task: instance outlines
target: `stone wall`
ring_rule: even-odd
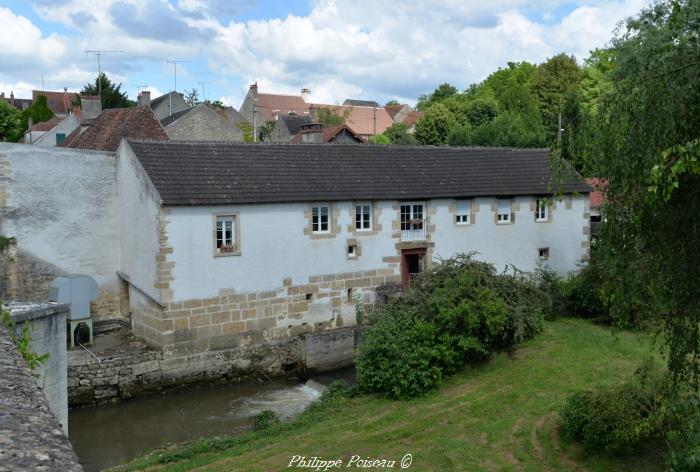
[[[71,354],[68,367],[68,393],[70,406],[82,406],[98,404],[145,395],[197,383],[229,380],[234,381],[253,375],[273,376],[291,372],[303,374],[307,372],[321,372],[351,365],[354,357],[354,349],[359,341],[361,328],[351,326],[321,333],[311,333],[237,348],[184,354],[168,354],[135,341],[99,361],[85,352],[76,351]]]
[[[46,399],[37,385],[36,380],[17,351],[5,328],[0,323],[0,401],[0,470],[42,470],[83,471],[76,455],[61,426],[52,413]]]
[[[9,310],[11,317],[16,323],[15,335],[20,335],[26,323],[31,323],[31,349],[39,355],[48,354],[47,360],[36,368],[33,373],[36,378],[36,382],[43,392],[50,409],[58,421],[63,427],[64,432],[68,434],[67,379],[66,320],[69,310],[69,306],[50,303],[7,302],[6,306]]]
[[[400,283],[400,277],[391,269],[381,269],[313,276],[304,285],[292,285],[290,279],[281,280],[281,286],[272,290],[248,293],[228,293],[224,290],[219,296],[203,299],[169,302],[163,307],[132,289],[130,296],[134,334],[170,353],[186,353],[242,347],[293,337],[301,334],[322,332],[328,329],[352,326],[356,325],[356,306],[358,302],[367,310],[375,304],[375,287],[390,283]]]

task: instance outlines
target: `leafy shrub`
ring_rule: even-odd
[[[637,371],[634,380],[625,384],[601,389],[596,392],[578,392],[570,397],[561,411],[561,424],[560,429],[565,439],[580,442],[589,451],[603,451],[609,453],[630,452],[634,450],[644,441],[663,432],[668,415],[663,407],[674,397],[667,379],[654,371],[651,361],[646,361]]]
[[[356,365],[358,384],[363,391],[379,392],[394,398],[403,398],[416,396],[434,387],[443,375],[441,365],[452,361],[440,358],[441,350],[437,342],[437,331],[434,325],[412,316],[401,309],[397,303],[379,316],[377,323],[366,333],[363,341],[360,345]]]
[[[259,431],[267,429],[272,425],[278,423],[280,421],[277,415],[274,411],[270,410],[264,410],[254,417],[254,430]]]
[[[360,346],[356,363],[359,387],[364,391],[376,392],[395,398],[404,398],[419,395],[434,387],[443,376],[453,373],[466,364],[485,360],[496,350],[506,348],[530,338],[541,331],[545,311],[548,310],[548,297],[536,275],[514,271],[514,274],[497,274],[493,266],[473,259],[472,254],[462,254],[435,265],[415,278],[410,289],[404,295],[378,310],[371,317],[373,323]]]
[[[674,417],[678,420],[673,430],[669,432],[668,437],[670,448],[670,452],[667,465],[670,472],[675,472],[696,471],[700,470],[700,403],[697,397],[693,396],[685,401],[676,403],[671,409]]]
[[[609,323],[611,320],[601,298],[602,278],[601,272],[596,262],[596,258],[593,256],[590,263],[582,267],[579,272],[571,275],[561,283],[562,311],[565,315],[586,318],[595,318]]]

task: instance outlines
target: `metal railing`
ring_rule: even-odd
[[[401,230],[401,241],[418,241],[426,239],[426,231],[424,223],[421,228],[415,229],[411,229]]]

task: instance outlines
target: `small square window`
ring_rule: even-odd
[[[511,203],[510,199],[499,199],[498,203],[497,224],[505,224],[511,222]]]
[[[330,226],[330,206],[314,206],[312,209],[312,233],[328,233]]]
[[[546,248],[539,248],[538,251],[538,257],[540,261],[545,261],[549,259],[549,249],[548,247]]]
[[[465,225],[470,223],[471,203],[469,200],[457,200],[457,209],[455,217],[455,223],[461,225]]]
[[[347,246],[347,257],[352,258],[357,257],[357,245],[353,244]]]
[[[545,222],[549,220],[549,208],[546,199],[539,198],[536,200],[535,219],[538,222]]]
[[[370,204],[355,205],[355,226],[356,230],[363,231],[367,231],[371,230],[371,215],[372,209]]]

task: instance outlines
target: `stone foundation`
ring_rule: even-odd
[[[303,376],[308,372],[320,372],[352,365],[355,348],[361,337],[361,327],[332,329],[324,333],[310,333],[243,347],[213,351],[171,355],[138,342],[129,343],[120,350],[99,361],[84,351],[72,351],[68,365],[68,391],[69,405],[74,407],[106,403],[159,392],[201,382],[234,381],[258,374],[265,377],[292,373]]]
[[[163,348],[168,353],[180,354],[234,348],[241,348],[266,342],[283,340],[297,335],[356,325],[356,311],[358,302],[365,310],[371,309],[376,301],[375,288],[381,285],[400,282],[400,277],[392,268],[313,276],[305,284],[293,285],[290,278],[284,279],[280,287],[272,290],[249,293],[228,293],[224,290],[216,297],[164,303],[160,305],[134,289],[130,293],[133,333],[153,345]]]

